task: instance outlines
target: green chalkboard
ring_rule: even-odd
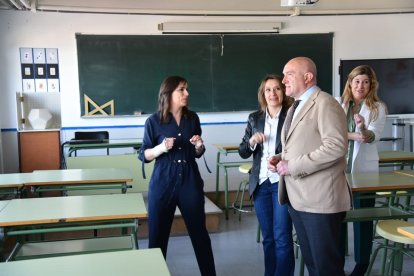
[[[190,109],[199,112],[244,111],[257,109],[257,88],[262,78],[269,73],[282,74],[283,67],[288,60],[297,56],[308,56],[314,60],[318,69],[318,84],[324,90],[330,93],[332,86],[332,55],[333,34],[298,34],[292,35],[268,34],[180,35],[76,35],[78,57],[80,95],[82,115],[85,114],[84,94],[99,106],[113,99],[115,115],[147,114],[156,111],[159,86],[164,78],[171,75],[181,75],[189,81]]]

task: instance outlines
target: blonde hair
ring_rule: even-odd
[[[356,67],[349,73],[344,89],[343,93],[341,97],[341,102],[348,106],[350,101],[355,99],[353,97],[351,85],[352,81],[356,76],[361,75],[367,75],[369,79],[370,83],[370,89],[365,99],[365,104],[371,112],[370,119],[375,120],[378,118],[378,103],[381,101],[377,94],[379,85],[376,74],[372,67],[365,65],[361,65]]]

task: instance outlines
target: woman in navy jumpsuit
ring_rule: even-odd
[[[169,236],[176,207],[178,206],[186,225],[194,249],[201,275],[216,275],[210,238],[205,225],[204,193],[203,189],[204,185],[195,158],[201,157],[205,150],[201,134],[201,128],[198,115],[188,109],[188,99],[187,82],[183,77],[173,76],[165,79],[160,88],[158,103],[158,111],[150,116],[146,121],[143,143],[140,153],[140,159],[146,162],[150,162],[155,159],[154,169],[150,181],[148,195],[148,210],[149,248],[160,248],[166,258]]]

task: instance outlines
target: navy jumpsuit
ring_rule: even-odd
[[[194,112],[189,111],[182,116],[179,127],[171,114],[167,123],[160,123],[159,113],[154,113],[146,120],[143,144],[140,153],[140,159],[145,160],[144,151],[160,144],[166,138],[172,137],[176,138],[172,149],[156,158],[153,172],[150,181],[148,195],[148,216],[149,238],[149,248],[161,248],[165,258],[166,256],[169,237],[176,206],[178,206],[186,225],[195,253],[200,271],[202,275],[216,275],[211,243],[205,224],[204,191],[203,192],[204,183],[201,177],[195,158],[201,157],[205,150],[197,156],[194,145],[189,140],[195,135],[201,135],[201,128],[198,115]]]

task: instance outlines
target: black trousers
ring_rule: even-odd
[[[297,234],[302,255],[310,276],[344,276],[344,258],[341,243],[341,234],[343,221],[346,213],[344,212],[329,214],[313,213],[297,211],[290,204],[288,210]]]
[[[149,187],[148,198],[148,213],[149,243],[149,248],[161,248],[164,256],[166,258],[169,237],[176,207],[178,206],[185,223],[193,246],[200,271],[202,276],[216,276],[215,266],[210,237],[206,228],[205,220],[206,220],[204,203],[205,203],[203,188],[203,183],[195,183],[191,181],[186,181],[186,175],[187,171],[180,167],[178,173],[184,177],[172,177],[173,181],[166,181],[162,183],[154,183]]]

